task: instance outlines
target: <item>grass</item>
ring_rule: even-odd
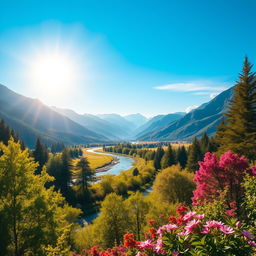
[[[188,147],[192,144],[186,143],[182,144],[174,143],[176,144],[171,144],[172,148],[175,149],[176,149],[183,146],[187,149],[188,149]],[[144,148],[142,149],[146,149],[155,151],[158,149],[156,148],[145,148],[147,147]],[[167,146],[163,146],[163,148],[165,151],[168,147]]]
[[[89,162],[90,166],[91,169],[95,169],[103,166],[111,162],[114,158],[112,156],[106,155],[100,155],[96,153],[90,152],[87,151],[87,149],[83,149],[83,156],[87,158]]]

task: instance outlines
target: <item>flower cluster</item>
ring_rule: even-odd
[[[177,208],[178,216],[170,216],[169,221],[171,222],[157,228],[155,226],[155,221],[151,220],[149,222],[152,226],[146,235],[147,239],[144,241],[136,241],[133,234],[129,233],[124,235],[124,244],[118,247],[112,248],[113,249],[102,250],[98,247],[94,247],[89,250],[82,253],[82,255],[95,256],[129,256],[127,255],[137,256],[156,255],[160,256],[169,255],[173,256],[184,255],[237,255],[233,252],[239,252],[239,255],[252,255],[255,251],[256,243],[254,240],[254,235],[243,229],[241,222],[234,222],[234,226],[228,225],[220,221],[212,220],[205,220],[205,216],[189,210],[186,206],[181,206]]]
[[[225,190],[228,192],[227,197],[231,202],[239,198],[243,195],[243,190],[241,186],[243,180],[246,174],[248,174],[252,176],[256,175],[256,166],[250,167],[245,157],[240,157],[236,154],[231,151],[222,154],[219,160],[215,154],[209,152],[205,154],[204,161],[200,161],[199,164],[200,168],[195,175],[194,181],[196,184],[196,190],[192,193],[194,194],[193,201],[193,205],[196,205],[206,200],[210,200],[214,198],[218,198],[221,192]],[[231,207],[230,211],[226,213],[232,216],[236,213]]]

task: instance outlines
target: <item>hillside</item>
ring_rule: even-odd
[[[138,137],[139,140],[159,140],[163,141],[184,140],[191,140],[195,136],[200,137],[205,131],[210,135],[214,134],[217,126],[220,122],[223,115],[226,111],[230,101],[233,96],[233,87],[232,87],[217,96],[209,102],[201,105],[201,106],[187,114],[181,118],[177,120],[172,122],[167,126],[148,133]]]
[[[173,113],[165,115],[159,115],[153,118],[147,123],[145,125],[143,129],[141,130],[142,126],[140,129],[140,132],[136,134],[136,137],[141,137],[149,133],[151,133],[160,129],[164,127],[173,121],[177,120],[184,116],[186,114],[181,112],[179,113]]]
[[[75,144],[95,142],[106,142],[107,138],[92,131],[78,124],[66,117],[54,111],[49,107],[45,105],[38,100],[29,98],[18,94],[14,92],[2,85],[0,85],[0,119],[4,119],[8,125],[9,125],[18,133],[22,140],[24,140],[27,146],[33,147],[37,136],[40,137],[45,143],[49,144],[60,140],[66,144]]]

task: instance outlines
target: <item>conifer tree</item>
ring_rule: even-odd
[[[187,162],[187,152],[185,148],[185,146],[181,146],[183,147],[179,147],[177,151],[177,164],[178,162],[183,170],[186,166]]]
[[[203,155],[207,152],[211,151],[210,150],[210,140],[206,132],[205,131],[200,141],[201,151]]]
[[[35,149],[33,152],[33,156],[35,160],[35,161],[39,163],[36,173],[39,174],[42,169],[42,168],[46,163],[48,160],[48,152],[46,146],[43,144],[41,142],[39,138],[38,137],[36,142]]]
[[[154,158],[154,166],[156,170],[162,169],[161,168],[161,160],[164,154],[164,151],[162,147],[161,146],[157,148]]]
[[[76,166],[76,169],[74,177],[79,180],[79,182],[81,185],[83,195],[88,192],[88,189],[89,183],[93,181],[95,176],[95,172],[94,171],[90,169],[88,160],[84,157],[79,160]]]
[[[247,56],[245,58],[242,71],[239,76],[239,80],[236,85],[234,89],[234,97],[232,101],[229,109],[226,115],[225,122],[222,122],[217,132],[216,138],[219,145],[219,153],[223,153],[230,150],[240,155],[244,155],[251,161],[256,159],[256,78],[255,73],[251,71],[252,66],[249,62]]]
[[[161,160],[161,168],[164,169],[174,164],[175,164],[175,154],[174,150],[173,150],[171,145],[169,145],[163,156]]]
[[[192,143],[192,144],[189,148],[188,157],[187,166],[187,170],[190,172],[194,172],[198,170],[199,168],[198,161],[201,161],[203,157],[202,154],[200,145],[198,140],[195,136],[195,138]]]

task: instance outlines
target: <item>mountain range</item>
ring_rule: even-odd
[[[41,138],[43,142],[49,145],[55,142],[62,142],[68,145],[77,144],[118,142],[134,140],[147,141],[165,141],[184,140],[189,141],[195,136],[199,137],[205,132],[212,136],[223,115],[227,110],[229,103],[233,96],[233,89],[231,88],[223,92],[207,103],[206,103],[186,114],[182,112],[163,115],[158,115],[151,118],[147,118],[139,113],[123,116],[116,114],[100,114],[96,115],[88,114],[79,114],[72,110],[53,107],[49,107],[38,100],[26,97],[12,91],[5,86],[0,84],[0,119],[4,119],[7,124],[16,131],[29,148],[33,147],[37,136]]]

